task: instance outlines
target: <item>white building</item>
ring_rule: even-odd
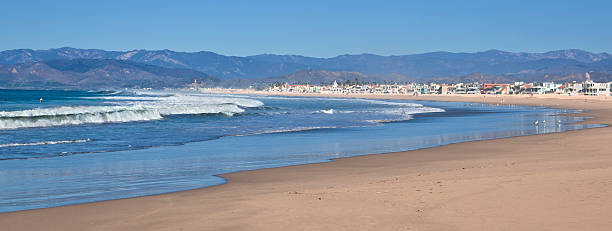
[[[589,80],[582,84],[583,90],[582,88],[582,93],[585,95],[600,96],[602,95],[609,96],[612,94],[612,89],[611,91],[612,86],[612,82],[608,83],[594,83],[593,81]]]

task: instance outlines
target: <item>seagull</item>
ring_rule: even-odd
[[[536,120],[534,123],[535,126],[538,126],[539,123],[540,122]]]

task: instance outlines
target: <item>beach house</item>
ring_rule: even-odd
[[[608,96],[612,93],[611,88],[612,82],[606,83],[596,83],[590,80],[586,80],[582,85],[583,89],[582,88],[582,93],[585,95],[598,96]]]

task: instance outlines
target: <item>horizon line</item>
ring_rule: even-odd
[[[324,59],[347,56],[370,55],[388,57],[401,56],[420,55],[438,53],[465,54],[472,54],[490,52],[494,51],[507,53],[522,54],[544,54],[552,52],[567,51],[580,51],[595,54],[605,54],[612,55],[612,54],[604,51],[600,52],[595,52],[577,48],[571,48],[551,50],[542,52],[511,51],[492,48],[491,49],[468,52],[466,51],[446,51],[442,50],[416,53],[400,54],[394,54],[384,55],[366,52],[360,53],[348,53],[327,57],[309,56],[297,54],[290,54],[270,53],[266,52],[253,55],[230,55],[208,50],[186,51],[172,50],[167,48],[163,49],[133,49],[129,50],[92,48],[79,48],[67,46],[43,49],[21,48],[9,49],[0,51],[1,52],[24,50],[41,51],[46,51],[66,49],[91,50],[96,50],[108,52],[122,52],[145,51],[168,51],[180,53],[194,53],[207,52],[229,57],[240,57],[244,58],[263,55],[292,56],[298,56],[312,58],[319,58]]]

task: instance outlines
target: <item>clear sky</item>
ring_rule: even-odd
[[[79,48],[94,48],[110,50],[167,49],[179,51],[211,51],[226,55],[244,56],[264,53],[293,54],[321,57],[329,57],[344,54],[372,53],[383,55],[411,54],[435,51],[470,52],[494,49],[513,51],[539,52],[570,48],[576,48],[594,52],[612,52],[612,1],[566,1],[560,0],[456,1],[321,1],[315,0],[287,1],[223,1],[154,1],[121,1],[103,0],[47,1],[3,0],[0,4],[0,50],[23,48],[44,49],[67,46]]]

